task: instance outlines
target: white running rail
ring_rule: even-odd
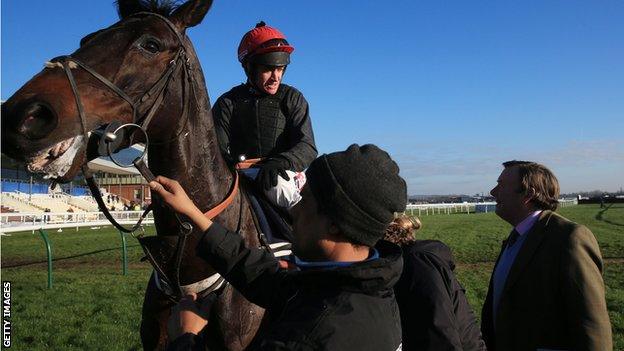
[[[91,227],[112,225],[101,212],[67,212],[27,213],[18,212],[14,213],[0,213],[0,234],[25,231],[33,231],[41,229],[53,229],[70,228]],[[132,225],[138,221],[144,211],[115,211],[111,213],[116,220],[121,224],[128,225]],[[151,211],[143,221],[142,224],[153,224],[153,214]]]
[[[443,203],[421,204],[407,204],[405,213],[411,215],[419,215],[417,216],[425,215],[440,214],[463,213],[474,213],[477,206],[482,206],[487,210],[479,212],[490,212],[486,209],[496,206],[496,202],[466,203]],[[572,205],[577,205],[578,201],[575,199],[559,199],[559,207],[566,207]]]

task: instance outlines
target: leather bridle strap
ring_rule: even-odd
[[[70,83],[77,104],[78,112],[83,128],[83,132],[87,131],[86,120],[84,110],[74,77],[71,71],[71,65],[74,64],[87,72],[129,104],[132,109],[132,117],[133,123],[141,122],[141,127],[147,130],[149,124],[156,111],[164,99],[164,93],[176,68],[185,65],[179,62],[185,57],[184,48],[181,47],[174,58],[170,61],[168,67],[154,85],[144,93],[138,101],[138,103],[133,101],[130,97],[113,83],[79,60],[70,56],[61,56],[54,59],[50,62],[59,62],[63,67]],[[138,121],[138,116],[139,104],[147,101],[150,97],[155,95],[157,92],[157,96],[149,111],[146,116],[142,121]]]
[[[180,45],[180,46],[184,46],[184,42],[183,37],[178,31],[178,28],[166,17],[157,13],[152,12],[148,12],[142,11],[144,12],[138,12],[132,15],[132,17],[150,16],[159,18],[163,21],[176,36]]]
[[[229,195],[220,203],[216,206],[204,213],[207,218],[212,220],[213,219],[227,208],[233,201],[238,192],[239,184],[239,176],[237,171],[233,172],[234,176],[234,182],[232,187],[229,192]]]
[[[146,130],[151,120],[164,97],[164,93],[176,68],[183,66],[187,77],[189,77],[188,66],[188,59],[186,55],[183,37],[172,22],[162,15],[146,12],[140,12],[132,16],[138,17],[143,16],[150,16],[157,17],[165,23],[175,35],[178,41],[179,49],[161,76],[136,102],[121,89],[109,80],[79,60],[69,55],[61,56],[51,60],[51,62],[61,62],[70,83],[78,108],[79,115],[85,135],[88,133],[85,119],[84,110],[78,92],[76,83],[71,70],[72,63],[86,71],[128,103],[132,107],[133,123],[138,123],[138,106],[146,101],[157,92],[157,96],[149,111],[140,123],[142,127]],[[188,96],[185,103],[185,109],[188,102]],[[183,60],[186,59],[186,62],[178,62]]]
[[[256,159],[251,159],[245,160],[240,162],[235,165],[234,178],[234,182],[228,196],[219,204],[213,208],[203,214],[208,218],[212,220],[230,205],[233,201],[238,192],[239,186],[239,179],[238,170],[246,169],[251,167],[262,160],[260,157]]]
[[[83,134],[85,138],[85,142],[88,142],[89,136],[85,118],[84,117],[84,109],[83,105],[81,101],[80,95],[78,92],[76,83],[74,78],[69,64],[66,60],[62,60],[61,63],[66,74],[68,78],[72,92],[74,95],[78,113],[80,117],[81,126]]]
[[[66,62],[72,62],[79,66],[97,79],[106,86],[113,91],[120,97],[126,101],[136,110],[136,106],[132,99],[113,83],[79,60],[73,57],[68,55],[59,57],[58,59],[62,59],[62,62],[66,68],[67,66]]]
[[[246,159],[237,163],[235,167],[237,170],[241,170],[250,168],[252,167],[263,160],[263,158],[256,158],[252,159]]]
[[[92,175],[85,164],[83,167],[83,173],[92,194],[106,218],[120,231],[128,233],[132,233],[140,227],[143,220],[151,209],[151,205],[146,209],[139,220],[131,229],[127,229],[117,222],[113,217],[104,203],[102,196]],[[85,141],[88,141],[88,132],[84,115],[84,109],[77,87],[75,80],[71,71],[70,65],[67,60],[60,60],[61,63],[68,78],[72,91],[74,95]],[[122,92],[121,96],[128,101],[125,94]],[[102,82],[109,83],[105,78]],[[92,74],[97,72],[93,72],[89,69],[88,71]],[[110,84],[117,90],[116,86]]]
[[[184,66],[185,62],[178,62],[184,60],[185,54],[183,47],[177,53],[175,57],[170,61],[167,69],[154,85],[139,99],[140,104],[146,101],[153,95],[153,91],[157,93],[157,97],[149,110],[145,116],[141,121],[135,120],[135,123],[140,124],[146,131],[153,117],[164,99],[164,93],[169,85],[170,81],[177,69]],[[188,98],[186,98],[183,105],[183,109],[186,111],[188,102]],[[181,118],[185,118],[185,114],[184,112]],[[188,72],[185,68],[185,74],[188,75]]]
[[[83,173],[87,172],[85,175],[85,179],[93,197],[96,201],[101,211],[104,215],[109,221],[114,226],[119,230],[126,233],[133,233],[140,228],[143,221],[147,216],[152,209],[152,203],[146,208],[137,222],[129,229],[125,227],[116,221],[106,206],[104,202],[103,198],[92,174],[85,169],[86,167],[83,168]]]

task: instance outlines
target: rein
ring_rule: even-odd
[[[172,79],[181,69],[184,77],[182,89],[184,96],[183,110],[180,118],[184,124],[181,128],[169,141],[176,139],[186,129],[190,99],[190,91],[195,94],[193,86],[193,76],[190,71],[190,61],[186,54],[184,43],[184,36],[178,32],[174,24],[162,15],[146,12],[139,12],[133,17],[148,16],[153,16],[162,20],[175,35],[179,44],[179,49],[160,77],[136,102],[116,85],[89,66],[75,58],[68,55],[55,58],[45,65],[49,67],[59,67],[63,68],[69,82],[75,100],[84,138],[88,142],[90,134],[87,125],[84,108],[74,75],[71,70],[76,68],[80,68],[88,73],[129,104],[132,109],[132,115],[133,125],[139,128],[146,136],[146,151],[148,146],[147,131],[152,120],[162,103],[166,92]],[[175,252],[174,269],[175,278],[168,278],[153,259],[153,255],[142,240],[142,234],[137,237],[133,234],[141,227],[141,223],[151,210],[153,204],[149,205],[135,225],[128,229],[116,221],[106,206],[93,174],[88,169],[86,163],[82,168],[85,178],[93,196],[107,219],[120,231],[132,234],[139,242],[160,277],[163,281],[175,284],[175,293],[179,298],[184,292],[180,284],[179,272],[187,237],[193,230],[192,224],[183,221],[175,214],[182,229],[179,233]],[[238,193],[239,183],[238,171],[234,170],[234,182],[225,199],[203,214],[211,220],[225,210],[233,201]],[[148,182],[155,179],[143,160],[145,153],[136,159],[133,163]],[[153,97],[153,102],[141,119],[138,118],[139,108]],[[112,160],[110,145],[107,150]]]

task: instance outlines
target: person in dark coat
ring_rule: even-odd
[[[302,93],[295,88],[281,82],[287,67],[290,63],[290,55],[294,49],[279,30],[261,22],[243,36],[238,49],[238,57],[247,77],[247,82],[233,88],[217,99],[212,111],[221,152],[229,163],[234,164],[240,161],[239,157],[244,156],[248,159],[263,158],[257,165],[259,172],[254,177],[264,190],[268,190],[278,184],[278,175],[288,181],[297,172],[302,172],[318,156],[313,133],[308,104]]]
[[[488,349],[496,351],[559,350],[608,351],[613,349],[612,331],[602,275],[604,267],[599,245],[591,230],[584,226],[573,222],[555,213],[558,206],[560,189],[558,180],[552,171],[545,166],[536,162],[513,160],[503,163],[503,169],[490,193],[496,199],[496,214],[513,227],[508,237],[502,244],[501,250],[494,266],[481,315],[481,329]]]
[[[416,240],[413,233],[422,226],[418,218],[410,218],[404,215],[399,217],[388,227],[384,239],[400,245],[403,251],[404,268],[398,283],[394,288],[401,316],[403,339],[403,350],[465,350],[486,350],[476,318],[465,296],[465,291],[453,273],[455,265],[450,248],[438,240]]]
[[[294,238],[290,263],[292,269],[281,269],[278,261],[268,250],[246,247],[240,235],[232,232],[209,220],[192,202],[178,183],[162,176],[150,183],[150,188],[172,208],[193,221],[204,233],[200,239],[198,249],[199,255],[249,300],[266,309],[268,319],[251,348],[262,350],[401,350],[401,330],[399,312],[392,287],[398,280],[402,268],[401,249],[390,242],[379,242],[395,213],[405,209],[407,197],[405,181],[398,174],[399,168],[386,152],[373,145],[358,146],[354,144],[345,151],[321,156],[312,163],[307,171],[308,180],[302,192],[302,200],[292,209]],[[187,350],[202,349],[201,331],[208,323],[201,315],[209,315],[209,303],[201,308],[194,303],[195,296],[189,296],[173,311],[170,323],[170,350]],[[368,174],[368,177],[353,177],[353,174]]]

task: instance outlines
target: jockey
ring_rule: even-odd
[[[234,164],[244,159],[262,159],[255,167],[245,173],[256,179],[257,184],[264,190],[268,197],[282,207],[291,208],[300,198],[299,193],[304,181],[303,171],[318,156],[309,114],[308,104],[302,93],[295,88],[282,83],[282,79],[290,60],[290,55],[294,49],[279,30],[261,22],[243,36],[238,49],[238,58],[247,77],[246,83],[236,86],[221,96],[216,102],[212,111],[221,152],[230,164]],[[287,200],[282,201],[286,193]]]

